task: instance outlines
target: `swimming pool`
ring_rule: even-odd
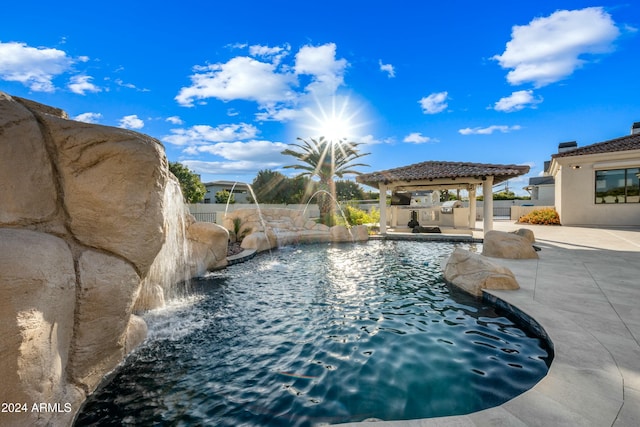
[[[546,373],[552,357],[545,341],[522,330],[508,314],[451,287],[441,279],[440,265],[455,246],[451,243],[374,241],[358,244],[311,245],[284,248],[214,273],[191,284],[191,295],[164,309],[146,313],[150,337],[88,398],[75,424],[130,425],[305,426],[370,419],[397,420],[463,414],[499,405],[534,386]]]

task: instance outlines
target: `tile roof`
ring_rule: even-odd
[[[494,183],[502,182],[510,178],[522,175],[529,172],[529,166],[521,165],[510,165],[467,163],[459,162],[427,161],[407,166],[360,175],[355,178],[357,182],[377,188],[379,183],[383,183],[387,184],[399,181],[411,181],[441,179],[470,178],[480,178],[484,176],[494,176]]]
[[[606,153],[633,150],[640,150],[640,133],[636,134],[633,134],[618,138],[585,146],[577,148],[573,150],[551,155],[552,158],[584,155]]]

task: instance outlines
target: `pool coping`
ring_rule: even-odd
[[[230,256],[227,257],[227,266],[228,266],[240,263],[248,260],[254,257],[257,253],[256,249],[244,249],[243,251],[237,254]]]
[[[516,225],[510,223],[497,226],[511,232],[519,227],[532,229],[543,249],[538,260],[494,260],[513,271],[522,289],[515,291],[485,291],[485,296],[507,307],[513,307],[539,324],[553,342],[554,358],[548,373],[534,387],[499,406],[464,415],[424,419],[346,423],[340,426],[414,427],[469,426],[640,426],[640,311],[632,307],[640,301],[640,286],[634,287],[639,269],[631,264],[640,258],[640,231],[637,227],[623,232],[594,228],[564,227],[558,229]],[[594,273],[595,266],[605,269],[609,265],[616,267],[615,279],[608,280]],[[624,299],[629,299],[629,307],[625,306]]]

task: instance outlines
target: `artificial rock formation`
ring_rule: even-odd
[[[354,226],[350,228],[341,225],[330,227],[316,222],[305,217],[303,211],[294,209],[280,208],[254,209],[247,208],[236,210],[230,213],[224,218],[223,225],[229,230],[231,235],[242,241],[241,246],[245,249],[254,249],[259,252],[290,244],[325,242],[345,242],[364,241],[368,240],[368,229],[365,225]]]
[[[535,239],[531,230],[522,229],[512,233],[505,232],[494,230],[487,232],[484,237],[482,254],[489,257],[509,259],[537,259],[538,255],[533,246]]]
[[[484,256],[460,248],[456,248],[449,258],[444,269],[444,279],[471,294],[477,296],[482,296],[482,289],[491,289],[500,290],[519,289],[519,285],[514,275],[508,268],[497,265]]]
[[[226,265],[227,231],[217,225],[196,223],[184,206],[177,181],[170,173],[162,144],[148,136],[122,129],[70,121],[62,110],[0,93],[0,377],[3,383],[0,389],[0,402],[25,402],[27,412],[0,413],[0,424],[13,426],[58,425],[69,424],[86,395],[95,389],[102,377],[116,366],[146,335],[146,323],[133,312],[161,306],[175,282]],[[33,411],[33,404],[47,404],[56,411]]]

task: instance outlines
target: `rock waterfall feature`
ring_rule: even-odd
[[[11,411],[0,414],[0,425],[69,425],[86,395],[146,336],[146,323],[134,313],[161,306],[170,296],[175,283],[226,265],[228,230],[214,224],[195,222],[184,205],[178,182],[169,171],[163,146],[153,138],[128,130],[73,121],[61,110],[0,92],[0,376],[3,380],[0,401],[13,404]]]

